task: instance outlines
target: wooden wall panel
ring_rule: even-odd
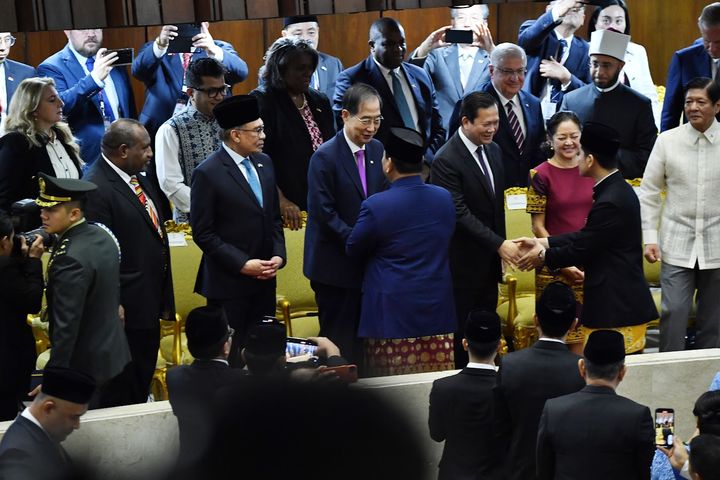
[[[277,0],[245,0],[247,11],[247,18],[252,19],[258,19],[272,17],[277,17],[279,14],[278,4]]]
[[[146,29],[143,27],[127,27],[123,28],[109,28],[103,30],[103,46],[109,49],[128,48],[134,48],[136,56],[139,51],[146,41]],[[127,67],[115,67],[126,69],[131,78],[131,83],[138,115],[144,102],[145,89],[143,83],[132,77],[130,67]]]
[[[319,50],[338,57],[346,68],[359,62],[369,54],[369,48],[367,43],[369,28],[373,21],[380,17],[380,12],[361,12],[363,13],[342,14],[331,16],[319,16],[320,32]]]
[[[235,48],[241,58],[247,62],[249,71],[248,79],[234,87],[233,94],[239,94],[247,93],[257,87],[258,71],[262,63],[262,57],[266,48],[264,40],[263,31],[264,27],[263,20],[248,20],[240,22],[219,22],[211,24],[210,31],[215,39],[223,40],[231,43]]]
[[[333,0],[308,0],[308,14],[329,14],[333,13]]]
[[[72,13],[70,0],[44,0],[43,4],[46,27],[47,30],[72,29]]]
[[[103,28],[107,27],[107,23],[106,6],[104,1],[92,0],[72,0],[71,3],[72,8],[73,26],[76,29],[91,28]]]
[[[498,31],[494,35],[495,43],[508,42],[517,43],[519,26],[526,20],[538,18],[545,10],[545,4],[531,3],[514,3],[512,4],[501,4],[497,6],[497,19]]]
[[[137,23],[141,25],[149,25],[162,23],[160,3],[158,0],[131,0],[134,4],[134,11]]]
[[[4,13],[0,17],[0,31],[7,32],[13,32],[18,30],[17,14],[14,0],[0,0],[0,12]]]
[[[243,1],[231,0],[221,0],[221,8],[222,18],[225,20],[234,20],[243,19],[247,18],[247,13],[245,8],[245,4]]]
[[[161,0],[162,14],[162,23],[165,24],[190,23],[196,22],[195,13],[195,6],[193,0]]]

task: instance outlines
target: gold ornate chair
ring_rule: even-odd
[[[507,271],[503,277],[503,281],[500,285],[500,296],[497,311],[502,321],[505,338],[512,338],[514,350],[528,347],[537,339],[537,333],[533,321],[535,310],[535,272]],[[515,187],[507,189],[504,193],[505,201],[506,238],[511,239],[521,237],[533,237],[531,226],[531,216],[525,211],[527,189],[523,187]]]
[[[305,337],[318,335],[319,331],[318,312],[314,292],[310,285],[310,281],[304,276],[302,268],[303,264],[305,229],[307,216],[306,212],[302,212],[303,218],[302,229],[293,231],[286,227],[284,231],[288,262],[286,266],[278,271],[277,278],[277,293],[276,316],[285,323],[288,336]]]

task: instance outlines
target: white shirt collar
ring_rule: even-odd
[[[565,343],[563,340],[555,338],[543,337],[542,337],[538,339],[541,341],[543,341],[559,343],[564,345]]]
[[[471,153],[475,154],[477,150],[480,145],[477,145],[466,137],[466,136],[462,130],[462,127],[458,129],[458,131],[459,137]]]
[[[518,105],[518,101],[516,101],[516,100],[518,96],[517,94],[511,99],[509,99],[503,96],[499,89],[495,88],[495,90],[497,94],[501,101],[503,109],[504,109],[508,108],[506,106],[508,101],[512,102],[513,107],[517,106]]]
[[[345,139],[350,149],[354,156],[356,152],[360,150],[365,150],[365,146],[363,145],[362,147],[355,144],[349,137],[345,128],[344,126],[343,129],[343,134]]]
[[[29,408],[25,408],[20,415],[33,423],[45,432],[45,430],[37,419],[31,413]]]
[[[248,157],[244,157],[233,150],[229,147],[228,147],[223,141],[222,146],[232,159],[238,166],[241,166],[241,163]]]
[[[68,42],[68,46],[70,50],[83,68],[86,69],[86,64],[88,57],[86,57],[79,53],[74,47],[71,42]]]
[[[466,368],[470,368],[481,369],[497,371],[497,367],[498,366],[489,364],[472,362],[468,362]]]
[[[606,93],[611,91],[615,89],[621,83],[620,79],[620,75],[618,78],[618,79],[615,84],[607,88],[602,88],[595,86],[595,87],[598,91],[602,93]]]
[[[620,170],[616,169],[598,181],[594,186],[594,188],[598,186],[601,182],[605,181],[607,178],[616,173]]]
[[[229,362],[225,359],[219,358],[214,358],[210,360],[212,361],[222,363],[229,366]]]
[[[391,70],[391,69],[388,68],[379,63],[373,56],[372,58],[373,60],[383,75],[383,77],[388,77]],[[397,68],[393,70],[401,70],[401,66]]]
[[[720,122],[714,120],[710,127],[704,132],[699,132],[701,131],[696,130],[692,127],[690,123],[687,124],[697,133],[698,139],[703,137],[707,139],[710,143],[714,143],[720,139]]]
[[[125,183],[129,184],[131,179],[131,176],[119,168],[109,159],[103,154],[102,155],[103,159],[107,162],[110,167],[118,174]]]

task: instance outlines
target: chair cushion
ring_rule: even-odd
[[[319,335],[320,329],[318,316],[303,316],[291,319],[292,333],[294,337],[305,338]]]
[[[160,345],[160,352],[163,359],[169,364],[173,364],[173,335],[168,335],[161,338]],[[182,347],[181,364],[188,365],[192,363],[194,359],[187,348],[187,339],[184,331],[181,335],[181,343]]]
[[[515,319],[514,324],[517,327],[521,327],[534,328],[533,318],[535,313],[535,295],[530,295],[517,298],[518,315]],[[509,302],[503,302],[497,307],[496,311],[500,317],[503,326],[507,326],[507,317]]]
[[[46,365],[50,358],[51,353],[51,349],[48,349],[44,351],[39,355],[38,356],[36,360],[36,370],[40,370],[44,369],[45,365]]]

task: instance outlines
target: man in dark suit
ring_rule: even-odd
[[[495,357],[500,346],[500,319],[494,311],[474,310],[469,314],[462,346],[469,354],[470,361],[460,373],[434,381],[430,394],[429,417],[429,430],[433,440],[445,443],[439,467],[438,480],[491,480],[501,478],[501,455],[494,433],[494,406],[493,389],[496,379]]]
[[[233,330],[229,327],[224,311],[220,307],[204,306],[193,309],[188,315],[185,327],[188,348],[195,360],[191,365],[184,365],[169,369],[167,379],[169,398],[173,413],[177,417],[180,439],[179,461],[183,464],[188,464],[194,461],[209,440],[210,428],[212,421],[212,404],[215,394],[221,388],[246,376],[243,370],[230,368],[227,360],[229,356]]]
[[[91,182],[73,179],[57,179],[40,172],[38,181],[40,191],[36,202],[41,208],[42,226],[48,234],[58,234],[57,243],[48,262],[47,304],[52,348],[48,366],[76,369],[91,375],[100,389],[93,406],[102,408],[129,403],[123,391],[121,373],[130,360],[130,353],[119,314],[120,294],[118,287],[120,248],[112,234],[104,225],[86,222],[84,215],[87,194],[97,188]]]
[[[626,374],[624,337],[621,333],[611,330],[594,331],[589,337],[584,352],[584,358],[579,360],[579,370],[588,385],[578,392],[547,400],[540,420],[537,443],[537,480],[572,479],[603,480],[611,478],[615,480],[649,480],[651,464],[655,450],[653,421],[648,408],[616,394],[615,390]]]
[[[538,423],[546,400],[579,391],[586,385],[578,370],[578,361],[581,357],[569,351],[564,342],[566,335],[576,324],[577,305],[572,290],[564,283],[554,282],[546,287],[537,303],[534,321],[540,338],[532,347],[510,353],[504,357],[498,374],[495,392],[495,427],[500,443],[499,448],[504,454],[504,467],[507,478],[511,480],[531,480],[535,478],[536,466],[535,458]]]
[[[48,366],[44,371],[41,387],[30,406],[19,415],[5,433],[0,444],[0,473],[2,480],[57,480],[72,478],[72,463],[61,444],[70,434],[80,426],[80,417],[86,413],[90,399],[95,389],[95,384],[92,377],[79,371],[66,368]]]
[[[362,360],[362,347],[356,336],[360,315],[361,289],[364,262],[346,255],[345,245],[359,214],[362,201],[371,195],[384,189],[386,185],[382,170],[383,146],[374,137],[382,121],[380,96],[375,89],[365,84],[355,84],[345,91],[342,103],[343,127],[334,138],[322,144],[311,158],[308,173],[308,220],[305,237],[303,273],[311,281],[319,311],[320,335],[330,338],[351,362],[357,363]]]
[[[678,126],[683,112],[685,98],[684,93],[686,84],[691,80],[698,77],[706,77],[720,81],[717,75],[720,64],[720,3],[714,2],[704,8],[698,20],[698,25],[701,35],[701,39],[697,40],[690,46],[675,52],[671,60],[667,75],[665,96],[662,109],[661,126],[661,132]],[[720,113],[716,116],[720,121]]]
[[[168,52],[169,44],[177,35],[177,27],[173,25],[165,25],[156,39],[145,44],[139,51],[132,64],[132,75],[144,83],[146,89],[145,102],[139,117],[153,139],[159,127],[177,111],[178,103],[181,107],[188,102],[184,84],[185,73],[190,62],[202,58],[214,58],[226,67],[225,82],[231,86],[245,80],[248,75],[247,63],[241,59],[230,43],[214,40],[209,31],[209,23],[204,21],[201,25],[201,32],[193,38],[194,51],[176,54]]]
[[[338,126],[342,124],[342,102],[344,93],[351,85],[361,82],[372,86],[378,91],[382,100],[382,121],[375,136],[383,143],[391,126],[402,126],[414,129],[423,135],[427,148],[424,159],[431,164],[435,154],[445,141],[446,132],[443,128],[434,86],[428,74],[421,68],[403,61],[406,51],[404,30],[397,20],[387,17],[382,17],[371,24],[369,39],[370,55],[365,60],[345,70],[338,76],[333,104]]]
[[[430,181],[449,190],[455,203],[456,219],[456,228],[450,247],[450,265],[454,286],[454,293],[458,325],[455,334],[455,363],[458,368],[463,368],[469,359],[460,342],[464,336],[464,324],[469,312],[476,307],[493,312],[497,306],[498,292],[497,285],[501,278],[501,259],[515,263],[519,258],[518,245],[505,240],[504,189],[504,169],[501,150],[492,140],[499,126],[499,113],[495,98],[486,93],[472,92],[463,99],[461,107],[461,127],[439,151],[431,170]]]
[[[617,154],[620,144],[617,132],[603,124],[589,122],[584,125],[580,143],[583,151],[579,164],[580,175],[595,179],[594,201],[583,230],[546,238],[519,239],[525,254],[519,263],[520,268],[527,269],[545,264],[552,270],[573,265],[582,265],[585,271],[584,290],[584,302],[581,318],[582,326],[593,329],[641,325],[659,317],[643,273],[643,250],[639,200],[633,189],[622,177],[617,168]]]
[[[624,65],[624,58],[630,36],[609,30],[597,30],[591,34],[590,53],[590,65],[593,82],[565,95],[560,110],[575,112],[582,122],[590,121],[612,126],[620,135],[620,148],[618,154],[618,167],[623,177],[630,179],[642,177],[651,151],[657,137],[657,129],[655,125],[650,99],[621,83],[620,74]]]
[[[81,157],[89,166],[100,157],[100,146],[103,135],[110,123],[119,118],[136,118],[136,113],[134,99],[128,75],[124,67],[112,68],[118,58],[115,52],[105,55],[106,49],[102,48],[103,34],[102,29],[64,31],[69,41],[63,49],[43,61],[38,68],[38,75],[53,78],[57,89],[64,104],[63,111],[69,125],[77,138],[81,148]]]
[[[9,32],[0,32],[0,129],[2,120],[6,115],[13,95],[17,87],[23,80],[37,75],[35,68],[15,61],[9,60],[10,48],[15,44],[16,38]]]
[[[591,82],[591,77],[588,64],[588,43],[574,34],[584,23],[584,4],[576,0],[553,0],[548,6],[546,12],[537,19],[524,22],[519,29],[518,43],[528,55],[528,74],[525,80],[524,89],[540,99],[542,103],[544,118],[548,119],[556,112],[560,105],[564,94]]]
[[[339,58],[333,56],[318,50],[318,64],[313,74],[310,85],[313,89],[325,94],[329,101],[332,102],[334,97],[336,83],[338,75],[343,70],[343,66]],[[284,20],[284,28],[281,32],[283,37],[294,36],[308,41],[314,49],[318,48],[320,30],[317,16],[312,15],[298,16],[286,17]]]
[[[169,246],[163,223],[164,219],[158,208],[158,195],[141,173],[146,167],[152,154],[149,134],[137,120],[121,119],[112,124],[102,139],[103,156],[89,169],[85,179],[96,184],[99,188],[89,196],[86,212],[88,219],[105,224],[116,236],[122,252],[120,271],[121,304],[125,314],[125,330],[132,356],[132,395],[135,403],[145,403],[156,364],[160,338],[159,319],[175,319],[175,314]]]
[[[247,328],[275,311],[276,273],[286,262],[286,252],[275,177],[271,158],[261,152],[264,138],[264,129],[256,99],[252,96],[243,95],[227,98],[213,109],[214,115],[221,129],[220,136],[224,144],[195,169],[191,185],[191,211],[199,213],[191,216],[193,238],[203,252],[194,290],[208,299],[208,305],[223,308],[234,331],[229,363],[234,366],[240,363],[239,352],[243,346]]]
[[[487,23],[489,9],[487,5],[474,5],[469,7],[450,8],[451,25],[443,27],[431,33],[411,55],[410,62],[425,69],[430,76],[436,90],[439,109],[447,135],[451,136],[454,131],[449,131],[449,122],[455,106],[465,93],[474,91],[489,80],[490,53],[495,48]],[[471,44],[446,43],[445,34],[449,28],[455,30],[473,31],[475,41]]]

